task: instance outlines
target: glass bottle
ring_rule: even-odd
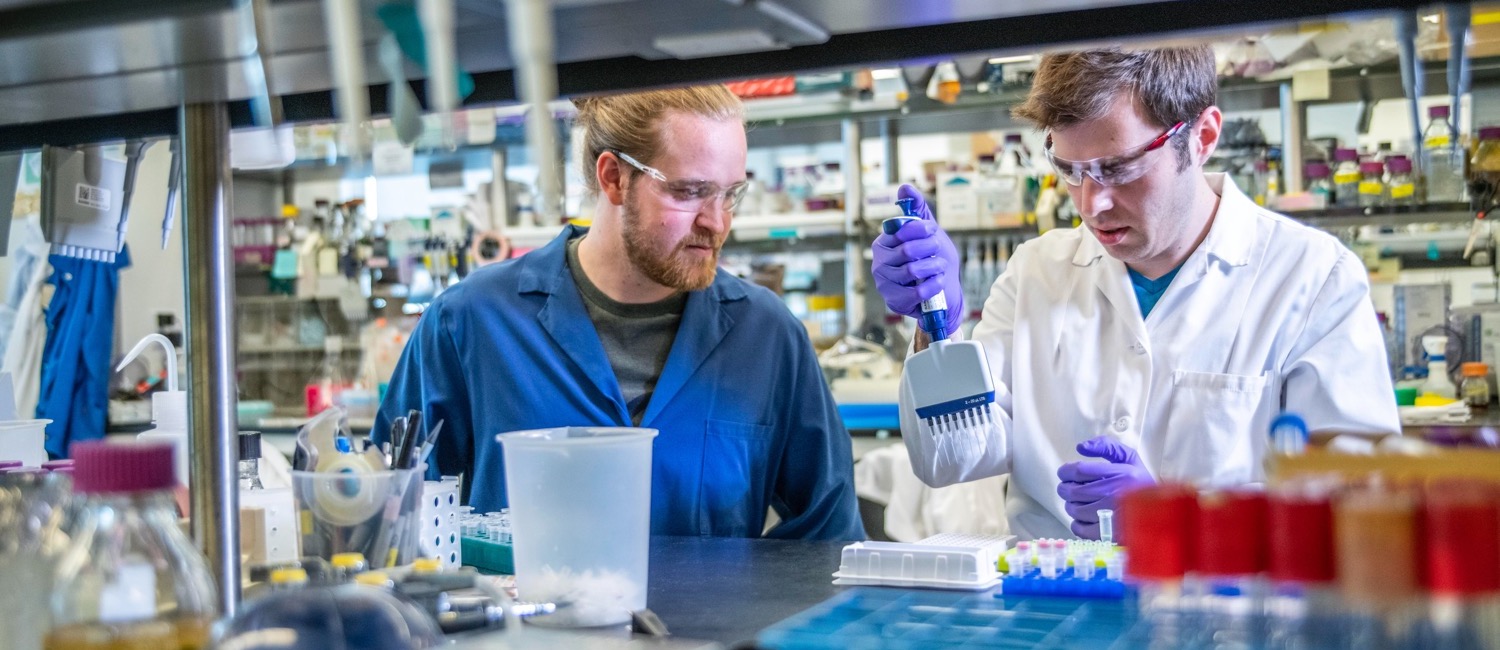
[[[1358,152],[1353,149],[1340,148],[1335,150],[1334,155],[1336,167],[1333,173],[1333,178],[1335,205],[1342,207],[1354,207],[1358,205],[1358,187],[1361,177]]]
[[[1322,196],[1324,206],[1332,205],[1334,198],[1330,167],[1323,161],[1314,161],[1306,164],[1304,168],[1304,174],[1307,184],[1307,191],[1314,196]]]
[[[1492,126],[1479,129],[1478,136],[1478,144],[1471,163],[1471,171],[1476,181],[1487,181],[1493,185],[1500,186],[1500,127]]]
[[[1386,159],[1385,164],[1388,174],[1385,199],[1387,205],[1395,207],[1408,207],[1416,205],[1415,191],[1416,187],[1411,160],[1404,156],[1395,155]]]
[[[1488,377],[1488,364],[1477,362],[1468,362],[1461,365],[1462,378],[1459,393],[1466,404],[1472,408],[1488,408],[1491,392]]]
[[[1363,207],[1381,207],[1385,202],[1386,192],[1384,178],[1384,167],[1382,163],[1373,161],[1360,163],[1361,179],[1358,188],[1358,206]]]
[[[55,574],[51,604],[53,627],[45,637],[47,650],[84,650],[122,648],[158,648],[176,650],[196,650],[209,647],[211,626],[216,615],[216,592],[205,559],[180,529],[172,490],[176,484],[172,445],[94,441],[74,444],[70,451],[75,460],[74,489],[82,500],[72,541]]]
[[[1430,121],[1423,134],[1425,159],[1424,171],[1426,175],[1427,201],[1432,202],[1463,201],[1465,196],[1464,162],[1454,127],[1448,122],[1450,111],[1448,106],[1432,106],[1428,112]]]

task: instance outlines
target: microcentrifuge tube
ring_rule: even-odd
[[[1041,574],[1044,579],[1055,579],[1057,574],[1056,553],[1056,549],[1054,544],[1045,540],[1040,543],[1040,556]]]
[[[1124,564],[1127,559],[1123,551],[1106,557],[1106,575],[1107,579],[1116,581],[1123,580],[1123,576]]]
[[[1113,510],[1107,509],[1098,510],[1099,520],[1100,541],[1109,544],[1113,544],[1113,520],[1114,514]]]
[[[1085,580],[1092,579],[1095,568],[1095,556],[1093,552],[1089,551],[1085,551],[1076,556],[1074,563],[1075,571],[1075,577]]]

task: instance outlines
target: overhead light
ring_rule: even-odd
[[[704,32],[674,36],[657,36],[652,43],[654,48],[679,59],[687,59],[785,49],[789,47],[770,34],[760,29],[739,29],[713,32]]]
[[[1032,61],[1033,55],[1019,55],[1016,56],[989,58],[988,63],[992,64],[1001,65],[1011,63],[1019,63]]]
[[[900,70],[896,68],[891,68],[887,69],[875,69],[871,71],[872,78],[877,80],[892,79],[900,78]]]

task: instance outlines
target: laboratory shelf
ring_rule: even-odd
[[[1465,202],[1431,204],[1409,208],[1337,208],[1313,211],[1288,211],[1286,215],[1302,223],[1317,228],[1340,228],[1366,226],[1398,226],[1435,223],[1466,223],[1474,219],[1474,213]]]

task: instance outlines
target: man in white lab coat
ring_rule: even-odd
[[[1013,114],[1048,132],[1047,152],[1085,223],[1080,228],[1054,230],[1017,248],[1005,273],[993,285],[971,337],[984,345],[994,378],[998,424],[966,433],[933,435],[919,431],[913,387],[902,379],[902,431],[917,476],[933,487],[1009,473],[1007,506],[1011,529],[1024,538],[1098,535],[1098,510],[1113,509],[1124,492],[1162,479],[1223,487],[1262,481],[1270,421],[1281,411],[1298,412],[1316,432],[1399,433],[1399,424],[1383,343],[1362,263],[1335,238],[1258,207],[1223,175],[1202,172],[1222,132],[1214,57],[1209,47],[1152,50],[1107,50],[1049,55],[1041,60],[1030,96]],[[890,309],[915,317],[921,301],[943,291],[954,313],[963,313],[958,253],[913,189],[925,217],[875,241],[872,271]],[[924,350],[929,338],[919,334],[913,347]]]

